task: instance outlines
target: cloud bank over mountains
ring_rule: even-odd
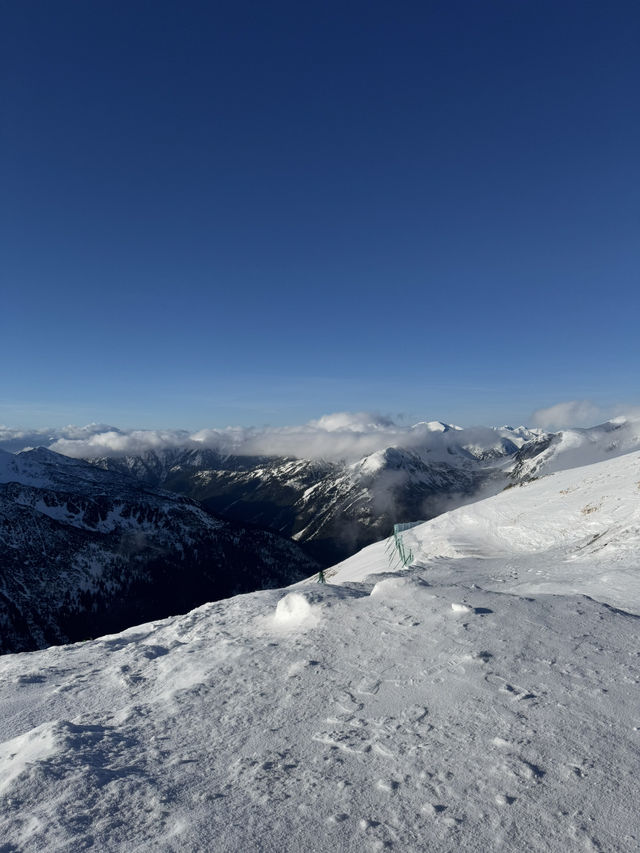
[[[300,458],[354,461],[391,446],[400,446],[407,449],[436,447],[445,449],[449,444],[490,446],[506,437],[518,440],[518,430],[511,432],[504,428],[468,427],[461,432],[459,427],[436,421],[405,425],[384,414],[364,412],[337,412],[300,425],[272,427],[229,427],[221,429],[204,429],[194,432],[186,430],[122,429],[106,424],[91,424],[82,427],[68,426],[60,429],[20,430],[0,426],[0,448],[14,452],[41,445],[68,456],[82,458],[122,455],[133,455],[176,448],[211,449],[226,454],[266,456],[295,456]],[[588,401],[569,401],[536,411],[531,418],[536,427],[556,428],[587,421],[593,423],[602,412]],[[628,416],[640,418],[640,412],[636,411]]]
[[[302,458],[353,461],[390,446],[399,445],[408,449],[436,444],[440,447],[459,432],[459,428],[436,421],[409,426],[398,424],[390,417],[374,413],[356,412],[342,412],[327,415],[302,425],[275,427],[229,427],[222,429],[205,429],[194,432],[183,430],[123,430],[106,424],[92,424],[82,427],[70,426],[57,430],[20,431],[0,427],[0,447],[12,451],[42,445],[62,454],[78,458],[120,455],[136,455],[152,450],[156,451],[174,448],[212,449],[227,454],[250,455],[295,456]],[[477,442],[500,441],[500,433],[485,427],[464,429],[465,441]]]

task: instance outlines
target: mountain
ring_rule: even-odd
[[[607,461],[557,472],[503,491],[499,494],[456,509],[401,533],[404,551],[413,553],[413,564],[428,572],[430,578],[455,576],[457,582],[526,596],[547,593],[575,594],[578,590],[622,609],[633,609],[640,606],[640,572],[637,565],[640,548],[640,452],[636,451]],[[385,571],[399,559],[397,553],[388,547],[388,542],[378,542],[324,573],[334,583],[346,583],[361,579],[373,571]]]
[[[316,564],[293,543],[271,533],[215,518],[190,499],[150,487],[130,477],[103,470],[42,448],[14,455],[0,450],[0,652],[30,649],[118,630],[138,622],[186,611],[199,604],[244,591],[287,583],[316,570]]]
[[[225,454],[209,449],[175,449],[89,459],[91,463],[104,469],[132,474],[142,481],[193,497],[212,512],[229,519],[268,528],[300,542],[313,557],[328,566],[387,534],[395,522],[431,518],[444,510],[504,487],[509,481],[509,469],[517,454],[529,447],[539,449],[546,434],[517,427],[463,429],[439,422],[418,423],[407,433],[404,446],[388,447],[351,462]]]
[[[579,467],[619,456],[640,449],[640,421],[626,418],[618,418],[593,427],[582,429],[577,428],[564,430],[555,434],[539,435],[535,441],[525,443],[516,454],[512,476],[514,480],[522,482],[541,475],[571,468]]]
[[[587,466],[558,472],[447,513],[401,534],[414,562],[400,571],[393,539],[374,544],[328,572],[331,583],[302,582],[286,589],[257,592],[202,606],[193,612],[81,644],[0,657],[0,835],[5,850],[203,851],[402,851],[406,853],[465,851],[635,852],[638,848],[637,787],[640,720],[638,712],[640,606],[638,496],[640,452]]]

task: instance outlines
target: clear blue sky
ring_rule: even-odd
[[[1,236],[2,260],[0,423],[32,427],[101,421],[125,427],[187,427],[299,422],[336,410],[373,410],[466,423],[524,421],[532,410],[568,399],[590,399],[605,407],[620,402],[639,403],[640,237],[640,3],[561,0],[434,2],[208,2],[30,0],[4,4],[0,41],[2,76]]]

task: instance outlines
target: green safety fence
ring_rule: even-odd
[[[403,540],[402,533],[418,524],[423,523],[418,521],[394,525],[393,535],[389,538],[385,551],[386,550],[392,569],[405,568],[413,562],[414,556],[410,548],[407,548]]]

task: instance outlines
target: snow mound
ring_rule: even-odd
[[[433,599],[434,596],[430,593],[428,585],[423,582],[418,581],[410,577],[401,576],[397,577],[389,577],[379,581],[375,584],[370,594],[371,597],[386,601],[398,601],[422,599]]]
[[[17,778],[29,772],[29,767],[45,760],[56,752],[55,724],[48,722],[38,726],[26,733],[13,738],[0,744],[0,796],[6,790],[11,788]]]
[[[277,602],[274,620],[275,625],[280,628],[290,629],[301,627],[313,627],[318,621],[317,608],[313,607],[309,603],[303,594],[296,592],[290,592]]]

